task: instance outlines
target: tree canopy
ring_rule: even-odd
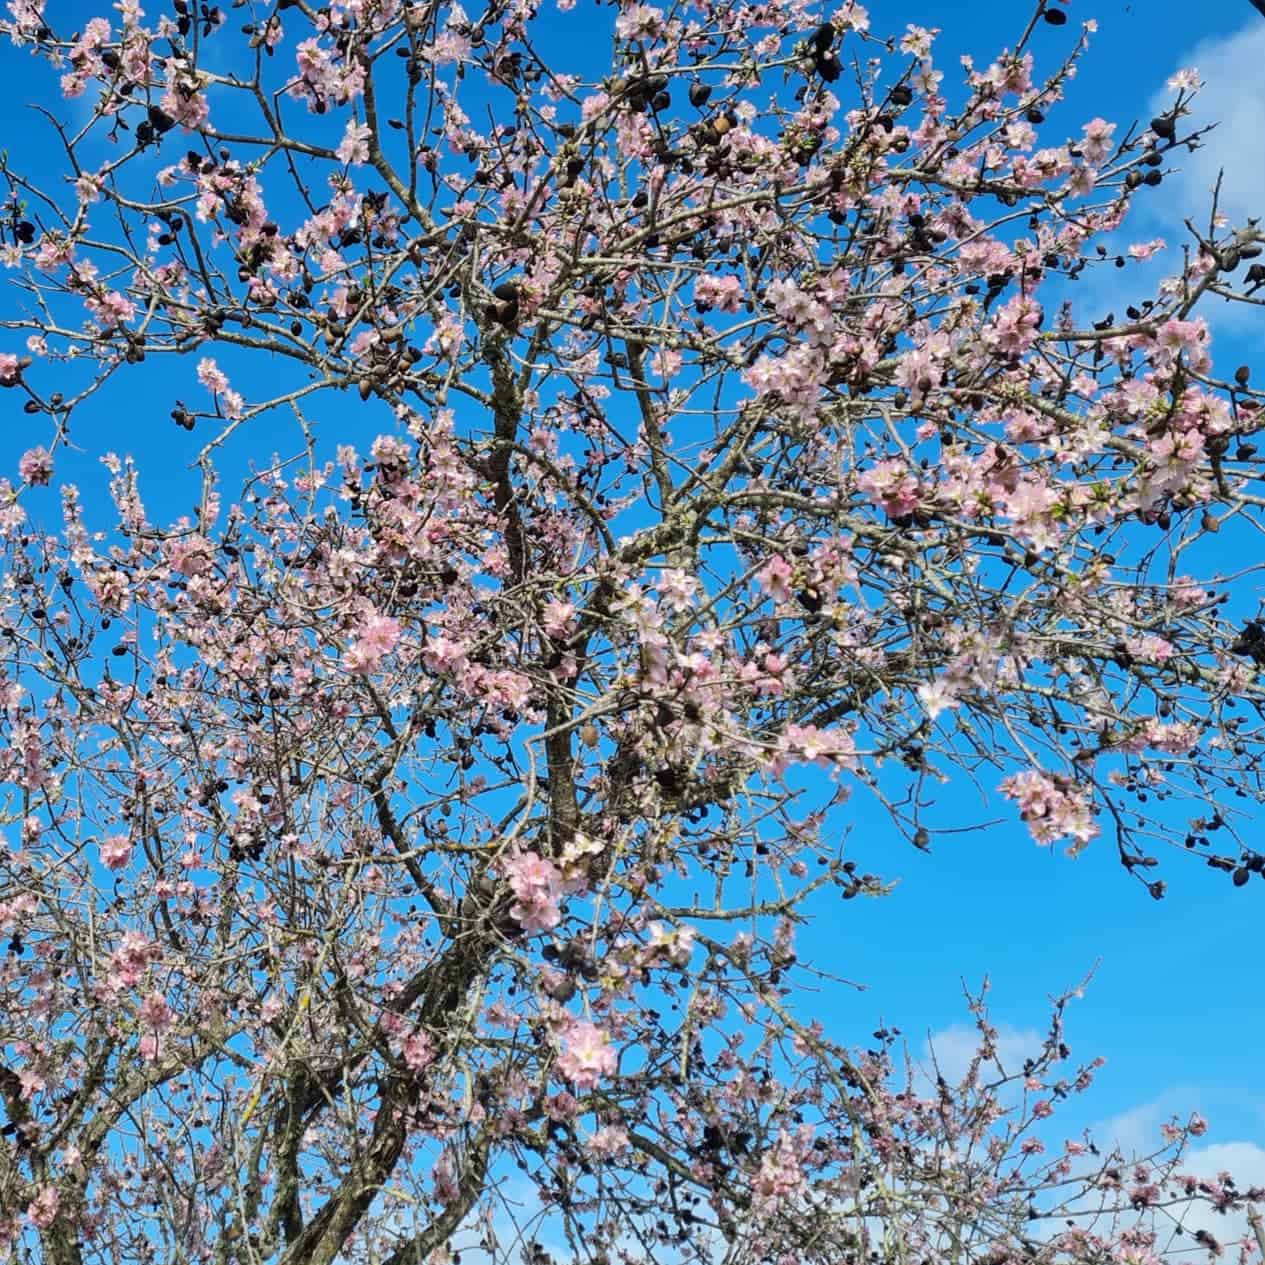
[[[1133,1168],[1079,1141],[1046,1155],[1045,1118],[1095,1070],[1070,1064],[1058,1003],[1041,1057],[1003,1069],[981,1004],[981,1055],[959,1086],[906,1070],[893,1031],[854,1051],[812,1015],[804,989],[838,964],[798,959],[795,934],[808,919],[886,886],[847,854],[848,822],[866,800],[913,846],[935,849],[940,784],[967,780],[1000,797],[1039,845],[1109,848],[1154,897],[1192,856],[1226,872],[1226,900],[1265,869],[1231,808],[1258,800],[1265,626],[1252,618],[1253,565],[1226,577],[1210,538],[1257,523],[1261,400],[1248,367],[1213,367],[1207,303],[1259,304],[1264,236],[1256,223],[1195,225],[1151,299],[1120,312],[1079,311],[1076,279],[1144,267],[1164,243],[1130,240],[1130,211],[1201,136],[1184,123],[1198,81],[1178,75],[1165,113],[1134,125],[1066,120],[1060,102],[1089,35],[1041,0],[994,63],[939,69],[931,30],[878,34],[862,5],[621,3],[580,19],[568,1],[495,0],[477,16],[438,0],[283,0],[257,7],[126,1],[70,31],[38,0],[12,0],[0,29],[59,73],[62,98],[39,107],[52,146],[38,172],[5,161],[3,400],[47,430],[0,491],[0,763],[15,846],[0,854],[3,1019],[0,1239],[53,1265],[98,1261],[420,1265],[461,1249],[545,1265],[544,1226],[579,1262],[1153,1263],[1192,1201],[1230,1211],[1262,1194],[1182,1175],[1180,1149],[1202,1121],[1173,1127],[1170,1149]],[[102,393],[132,379],[178,386],[169,411],[202,475],[199,505],[174,522],[147,513],[145,453],[109,457],[109,519],[56,471]],[[292,419],[290,450],[258,449],[246,487],[226,494],[215,463],[276,416]],[[62,522],[35,514],[33,489],[59,486]]]

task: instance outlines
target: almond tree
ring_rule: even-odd
[[[226,12],[186,0],[146,15],[133,0],[71,32],[38,0],[9,0],[9,58],[46,58],[72,103],[39,108],[51,145],[37,172],[2,164],[9,287],[0,381],[44,435],[0,490],[3,766],[11,847],[0,855],[3,1027],[0,1230],[18,1260],[415,1265],[472,1245],[482,1260],[809,1262],[1115,1262],[1144,1265],[1172,1246],[1194,1204],[1230,1213],[1262,1193],[1184,1175],[1179,1155],[1197,1119],[1135,1169],[1074,1140],[1046,1160],[1049,1113],[1093,1075],[1070,1064],[1058,1006],[1046,1049],[1022,1068],[1000,1068],[981,1008],[981,1057],[958,1087],[902,1067],[896,1033],[854,1052],[808,1015],[797,989],[841,964],[797,959],[796,929],[837,902],[886,890],[843,847],[858,802],[880,805],[895,837],[934,851],[939,782],[968,777],[1010,801],[1038,844],[1107,848],[1158,898],[1157,852],[1172,843],[1247,885],[1265,858],[1239,840],[1234,798],[1258,799],[1264,624],[1248,619],[1255,568],[1209,575],[1207,536],[1256,524],[1260,392],[1211,366],[1205,304],[1260,302],[1262,232],[1217,217],[1167,248],[1174,274],[1127,312],[1080,312],[1076,278],[1140,270],[1163,243],[1129,241],[1129,210],[1200,137],[1182,123],[1197,82],[1178,75],[1169,110],[1145,124],[1067,123],[1059,103],[1086,41],[1044,0],[993,64],[944,78],[927,29],[879,37],[860,4],[623,4],[593,17],[500,0],[476,17],[440,0],[288,0]],[[117,375],[153,390],[155,363],[188,380],[170,412],[202,474],[199,506],[177,522],[154,521],[142,494],[163,473],[108,454],[111,516],[62,480],[60,525],[43,493],[67,444],[101,447],[97,392]],[[214,466],[231,450],[254,452],[254,476],[226,502]],[[295,419],[290,453],[272,459],[252,438],[272,412]],[[1216,1254],[1224,1245],[1188,1227],[1182,1243]]]

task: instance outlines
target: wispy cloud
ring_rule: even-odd
[[[1139,190],[1122,230],[1108,243],[1111,253],[1155,236],[1164,239],[1168,247],[1146,263],[1130,262],[1126,270],[1118,271],[1109,262],[1090,268],[1069,294],[1079,320],[1102,319],[1108,312],[1121,319],[1125,307],[1156,295],[1161,279],[1179,274],[1183,264],[1183,247],[1192,241],[1184,223],[1189,219],[1201,233],[1207,234],[1215,189],[1219,178],[1218,212],[1234,227],[1241,227],[1250,216],[1265,219],[1265,72],[1265,21],[1254,18],[1233,35],[1198,42],[1156,83],[1140,125],[1171,108],[1177,94],[1166,83],[1177,70],[1194,69],[1204,86],[1193,101],[1191,117],[1184,121],[1183,130],[1215,124],[1194,153],[1180,147],[1166,153],[1164,184],[1156,191]],[[1210,300],[1199,307],[1215,334],[1238,335],[1261,321],[1261,310],[1255,306]]]
[[[923,1060],[927,1071],[932,1075],[933,1059],[941,1074],[949,1084],[957,1084],[965,1074],[980,1042],[979,1032],[973,1025],[959,1024],[931,1033],[924,1047]],[[1007,1024],[997,1026],[996,1057],[1003,1070],[1011,1074],[1021,1071],[1025,1059],[1034,1058],[1041,1052],[1043,1041],[1042,1035],[1034,1029],[1019,1029]]]
[[[1090,1131],[1101,1148],[1117,1146],[1127,1160],[1155,1153],[1163,1144],[1159,1128],[1175,1116],[1187,1116],[1200,1099],[1209,1097],[1234,1102],[1238,1115],[1245,1111],[1260,1118],[1259,1109],[1252,1103],[1224,1094],[1209,1095],[1198,1091],[1172,1089],[1153,1101],[1131,1109],[1093,1127]],[[1238,1139],[1210,1143],[1187,1152],[1179,1171],[1204,1179],[1216,1179],[1220,1173],[1229,1173],[1241,1192],[1253,1186],[1265,1186],[1265,1147],[1254,1140]],[[1183,1210],[1180,1221],[1186,1236],[1204,1230],[1223,1245],[1245,1237],[1250,1229],[1245,1214],[1219,1214],[1202,1202]],[[1217,1125],[1214,1111],[1211,1123]],[[1178,1239],[1173,1246],[1178,1246],[1184,1239]]]
[[[1188,216],[1205,227],[1213,190],[1221,174],[1220,210],[1237,226],[1251,216],[1265,217],[1265,165],[1261,143],[1265,130],[1265,21],[1255,18],[1233,35],[1196,44],[1183,59],[1183,65],[1195,68],[1204,86],[1193,104],[1193,120],[1196,125],[1217,124],[1196,153],[1177,152],[1173,158],[1180,171],[1166,179],[1167,203],[1177,218]],[[1151,99],[1150,110],[1154,114],[1172,106],[1173,91],[1160,87]]]

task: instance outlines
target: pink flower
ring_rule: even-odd
[[[1033,299],[1017,295],[1001,308],[994,319],[991,331],[991,340],[998,349],[1011,356],[1018,356],[1029,349],[1035,340],[1042,320],[1042,309]]]
[[[466,664],[466,649],[461,643],[440,634],[428,639],[423,655],[423,660],[432,670],[442,672],[462,670]]]
[[[460,1194],[460,1187],[456,1178],[452,1154],[446,1148],[441,1154],[432,1171],[435,1198],[442,1203],[447,1204],[455,1202]]]
[[[407,1036],[401,1044],[401,1056],[406,1066],[413,1071],[421,1071],[433,1061],[435,1056],[434,1048],[426,1033],[419,1032]]]
[[[53,471],[53,463],[51,455],[42,446],[27,450],[19,459],[18,468],[20,476],[29,486],[43,486],[49,484]]]
[[[1109,156],[1111,139],[1116,128],[1115,124],[1108,122],[1097,116],[1083,127],[1083,137],[1080,148],[1085,161],[1095,167],[1100,167]]]
[[[700,311],[715,309],[729,313],[737,312],[742,298],[742,286],[738,277],[730,275],[725,277],[701,276],[694,281],[694,300]]]
[[[800,1161],[789,1139],[783,1134],[775,1147],[763,1156],[752,1187],[756,1203],[764,1209],[769,1209],[782,1202],[799,1188],[804,1181]]]
[[[905,463],[898,459],[892,458],[878,462],[858,477],[856,486],[891,517],[898,518],[911,513],[918,504],[920,489],[918,481]]]
[[[171,1026],[174,1019],[174,1014],[160,993],[154,992],[146,996],[139,1008],[138,1017],[142,1033],[139,1045],[139,1051],[143,1059],[149,1063],[159,1058],[161,1039]]]
[[[787,560],[779,555],[774,555],[756,575],[757,581],[763,590],[769,594],[776,602],[788,602],[791,597],[790,581],[793,573],[791,565]]]
[[[343,662],[349,671],[362,675],[374,672],[399,641],[400,629],[398,621],[391,617],[374,613],[366,618],[356,631],[354,644],[344,655]]]
[[[363,164],[369,160],[369,139],[372,133],[368,126],[348,120],[345,133],[336,151],[337,156],[341,162],[349,164]]]
[[[131,857],[133,844],[130,839],[122,835],[115,835],[104,839],[99,845],[99,853],[102,864],[111,871],[115,871],[125,868]]]
[[[616,20],[616,31],[620,38],[631,39],[654,37],[663,26],[664,15],[662,11],[649,5],[635,3],[627,6]]]
[[[9,387],[16,385],[20,378],[21,366],[17,355],[10,353],[0,353],[0,386]]]
[[[825,768],[832,763],[850,769],[856,767],[855,748],[852,738],[848,733],[837,729],[824,730],[812,725],[788,724],[781,737],[773,766],[775,772],[780,774],[791,761],[814,763]]]
[[[142,1002],[139,1009],[139,1018],[142,1026],[159,1035],[168,1030],[174,1018],[174,1014],[160,993],[152,992]]]
[[[916,693],[930,720],[935,720],[941,712],[959,706],[954,687],[942,677],[933,681],[920,684],[917,688]]]
[[[1035,841],[1040,844],[1051,843],[1062,836],[1070,836],[1074,841],[1070,854],[1077,853],[1100,832],[1093,820],[1092,803],[1088,794],[1069,778],[1047,774],[1039,770],[1029,770],[1004,779],[999,788],[1002,794],[1018,804],[1021,818],[1027,825]]]
[[[1186,320],[1171,319],[1161,326],[1155,336],[1156,345],[1170,357],[1184,356],[1195,370],[1201,372],[1207,368],[1209,361],[1207,350],[1207,325],[1202,319]]]
[[[612,1156],[624,1150],[628,1144],[628,1135],[625,1128],[615,1125],[602,1125],[584,1143],[587,1152],[603,1157]]]
[[[45,1184],[26,1209],[26,1216],[33,1226],[41,1230],[49,1228],[55,1220],[59,1209],[59,1193],[53,1184]]]
[[[85,306],[104,331],[109,331],[130,321],[135,316],[135,306],[126,296],[117,290],[84,298]]]
[[[196,372],[199,381],[205,388],[213,393],[218,394],[228,389],[229,381],[224,373],[219,369],[215,360],[205,356],[199,361]]]
[[[576,609],[573,603],[559,599],[551,599],[546,605],[542,614],[542,625],[549,636],[558,639],[565,638],[571,630]]]
[[[558,902],[561,896],[562,876],[554,865],[533,851],[518,853],[506,863],[506,873],[517,902],[511,909],[511,914],[528,934],[550,930],[561,921],[561,912]]]
[[[177,85],[167,89],[162,98],[162,108],[168,114],[188,132],[204,126],[209,116],[209,107],[204,95],[184,85]]]
[[[606,1034],[594,1024],[585,1020],[572,1020],[563,1032],[564,1051],[558,1062],[558,1070],[579,1088],[588,1089],[595,1087],[600,1077],[614,1074],[617,1064],[616,1052],[610,1047]]]

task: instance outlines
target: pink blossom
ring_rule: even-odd
[[[958,707],[958,699],[954,687],[945,678],[941,677],[931,682],[926,682],[918,686],[916,692],[920,702],[927,713],[929,719],[935,720],[943,710]]]
[[[565,1029],[563,1035],[564,1051],[558,1061],[559,1072],[581,1089],[593,1089],[601,1077],[612,1075],[616,1070],[617,1058],[604,1031],[588,1020],[572,1020]]]
[[[126,867],[131,857],[133,845],[131,840],[127,836],[115,835],[102,840],[99,846],[99,853],[102,864],[109,870],[116,871]]]
[[[895,458],[880,461],[857,477],[857,488],[865,493],[889,515],[894,518],[902,517],[910,513],[917,507],[920,494],[919,482],[904,462]]]
[[[142,1026],[159,1035],[167,1031],[171,1025],[174,1014],[160,993],[152,992],[144,998],[139,1009],[139,1018]]]
[[[214,358],[202,358],[197,365],[196,373],[199,381],[205,388],[215,394],[221,393],[229,388],[229,382],[227,376],[219,369]]]
[[[29,486],[43,486],[49,484],[53,471],[53,461],[48,451],[41,446],[27,450],[19,459],[18,468],[20,476]]]
[[[742,286],[738,277],[731,275],[720,277],[705,275],[697,278],[694,283],[694,301],[701,311],[713,309],[729,313],[737,312],[742,298]]]
[[[788,1198],[803,1184],[803,1174],[800,1160],[788,1138],[783,1134],[774,1148],[764,1154],[752,1185],[756,1204],[764,1210],[771,1210]]]
[[[457,1180],[452,1152],[446,1148],[440,1155],[432,1170],[431,1176],[434,1186],[434,1196],[440,1203],[449,1204],[455,1202],[460,1194],[460,1187]]]
[[[1042,319],[1042,309],[1034,300],[1021,296],[1015,296],[997,312],[989,335],[999,350],[1010,356],[1019,356],[1030,348],[1036,338]]]
[[[168,114],[187,132],[203,127],[209,118],[209,106],[205,95],[188,85],[179,84],[168,87],[162,98],[162,108]]]
[[[664,20],[664,11],[645,4],[635,3],[626,6],[616,20],[616,31],[620,38],[629,40],[655,36],[662,28]]]
[[[1018,804],[1021,818],[1025,821],[1035,841],[1040,844],[1050,843],[1063,836],[1070,836],[1074,841],[1071,853],[1078,852],[1100,832],[1093,820],[1092,804],[1088,794],[1068,778],[1035,770],[1029,770],[1003,779],[999,787],[1001,793]]]
[[[561,921],[561,912],[558,904],[561,894],[562,876],[553,864],[532,851],[525,851],[514,856],[506,863],[505,871],[517,902],[511,907],[511,914],[528,934],[550,930]]]
[[[558,639],[565,638],[570,632],[576,609],[573,603],[557,599],[551,599],[546,605],[543,612],[542,625],[549,636]]]
[[[1085,161],[1095,167],[1100,167],[1109,156],[1111,139],[1117,126],[1097,116],[1085,125],[1080,147]]]
[[[142,1032],[139,1044],[139,1051],[143,1059],[148,1062],[155,1061],[159,1056],[162,1036],[169,1030],[174,1019],[174,1014],[160,993],[154,992],[146,996],[139,1007],[138,1017]]]
[[[466,649],[464,645],[442,634],[438,634],[427,639],[422,659],[430,669],[440,672],[455,672],[463,669],[467,661]]]
[[[399,622],[391,617],[375,613],[365,618],[355,631],[355,640],[343,657],[344,666],[351,672],[363,675],[376,671],[384,659],[397,645],[401,632]]]
[[[129,322],[135,316],[135,305],[120,291],[115,290],[86,297],[83,303],[103,331],[110,331]]]
[[[790,601],[792,593],[790,585],[793,573],[791,564],[779,554],[770,558],[756,575],[757,582],[777,603]]]
[[[823,767],[832,766],[851,769],[856,767],[855,748],[851,735],[839,729],[826,730],[810,725],[788,724],[780,738],[771,765],[773,772],[780,775],[791,762],[813,763]]]
[[[616,1125],[602,1125],[584,1143],[586,1150],[591,1154],[605,1158],[621,1153],[628,1145],[629,1140],[627,1129]]]
[[[1173,318],[1164,323],[1158,330],[1155,337],[1156,347],[1174,357],[1179,355],[1185,357],[1196,371],[1204,371],[1210,362],[1207,352],[1207,325],[1202,319],[1182,320]]]
[[[362,164],[367,162],[369,157],[369,140],[372,132],[368,126],[349,120],[343,137],[336,151],[338,157],[341,162],[349,164]]]
[[[36,1196],[27,1206],[26,1215],[31,1225],[41,1230],[48,1229],[56,1219],[59,1208],[59,1192],[52,1183],[42,1186]]]
[[[417,1032],[406,1037],[401,1044],[401,1056],[406,1066],[413,1071],[421,1071],[435,1059],[434,1047],[428,1036],[423,1032]]]

